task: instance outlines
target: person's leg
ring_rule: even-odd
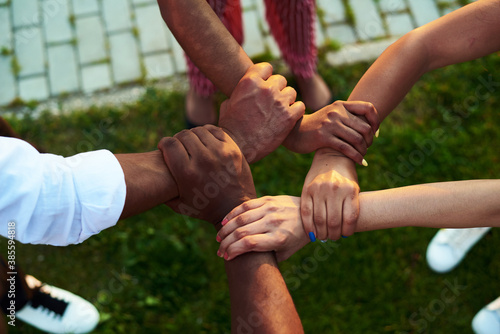
[[[188,71],[188,76],[190,84],[190,88],[186,97],[186,119],[191,126],[217,123],[217,117],[213,98],[216,91],[216,87],[196,66],[186,55]],[[229,31],[240,45],[243,41],[243,35],[241,15],[241,8],[239,0],[206,0]]]
[[[303,101],[307,107],[315,111],[323,107],[329,103],[331,99],[331,94],[328,87],[322,78],[317,72],[316,64],[317,62],[317,49],[315,43],[315,20],[316,16],[314,0],[292,0],[288,1],[274,0],[265,0],[266,6],[266,18],[270,26],[271,31],[281,51],[283,57],[289,66],[297,81],[298,87],[301,93]]]

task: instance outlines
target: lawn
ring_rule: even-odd
[[[426,246],[437,230],[418,228],[401,228],[389,230],[360,233],[338,242],[310,244],[280,265],[307,333],[471,333],[470,323],[476,312],[500,294],[500,262],[496,253],[500,240],[500,231],[493,229],[471,252],[460,266],[449,274],[435,274],[427,266],[425,258]],[[94,303],[101,313],[101,323],[94,333],[230,333],[229,299],[223,261],[216,256],[217,245],[214,230],[206,223],[183,217],[163,206],[126,220],[78,245],[61,248],[17,244],[17,259],[25,270],[44,281],[77,293]],[[498,178],[500,106],[500,60],[497,54],[484,59],[435,71],[424,76],[400,106],[382,124],[380,134],[366,156],[369,167],[358,167],[361,190],[374,190],[420,183],[455,180]],[[67,156],[84,151],[105,148],[117,153],[152,151],[161,137],[172,135],[183,129],[184,94],[179,92],[167,92],[151,87],[137,103],[124,106],[93,108],[57,116],[46,113],[35,119],[28,113],[9,119],[18,131],[50,152]],[[252,167],[258,195],[299,194],[313,155],[295,155],[281,148]],[[346,98],[369,64],[331,68],[320,62],[320,71],[340,100]],[[39,333],[18,321],[9,333]],[[439,145],[432,139],[437,130],[446,134]],[[7,249],[6,241],[2,238],[0,248]]]

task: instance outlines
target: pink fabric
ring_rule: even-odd
[[[316,70],[317,52],[315,44],[315,33],[314,29],[315,17],[315,0],[264,0],[266,7],[266,16],[271,32],[277,43],[285,60],[294,74],[307,78],[312,77]],[[239,0],[206,0],[229,31],[240,45],[243,43],[243,36],[241,6]],[[186,55],[188,70],[188,77],[192,88],[200,95],[207,97],[216,92],[216,87],[194,64]]]

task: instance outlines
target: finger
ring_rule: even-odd
[[[193,157],[201,158],[205,154],[207,150],[204,144],[200,140],[196,134],[190,130],[184,130],[173,136],[185,147],[185,148],[191,159]]]
[[[363,156],[367,153],[368,144],[365,140],[364,136],[347,125],[342,121],[342,126],[338,127],[335,129],[337,137],[345,142],[349,143],[355,149]]]
[[[316,238],[323,240],[327,239],[328,236],[326,220],[326,203],[325,199],[321,196],[313,196],[313,221],[316,228],[317,233]]]
[[[190,130],[196,135],[206,148],[213,152],[220,152],[222,149],[227,151],[232,148],[236,148],[236,146],[232,147],[228,145],[225,137],[226,136],[223,130],[219,128],[212,125],[206,125],[202,127],[197,127]],[[218,137],[213,134],[215,133]]]
[[[231,260],[242,254],[249,252],[266,252],[274,250],[277,246],[273,237],[268,234],[258,234],[249,236],[237,241],[229,246],[223,255],[226,260]]]
[[[282,91],[282,93],[289,105],[291,105],[295,103],[297,95],[297,93],[295,89],[289,86],[286,86]]]
[[[299,120],[304,114],[305,112],[305,104],[301,101],[297,101],[291,105],[289,109],[290,113],[292,117],[291,118],[295,121]]]
[[[163,137],[158,144],[158,148],[162,153],[165,162],[169,168],[173,175],[176,175],[180,168],[184,168],[189,162],[189,156],[184,146],[178,139],[171,137]]]
[[[372,128],[373,136],[378,129],[380,124],[380,120],[378,112],[373,104],[368,102],[360,101],[346,101],[343,106],[350,112],[359,116],[365,116]]]
[[[269,232],[269,230],[266,225],[264,217],[259,218],[261,219],[254,221],[247,225],[239,226],[235,229],[223,239],[220,243],[218,255],[224,254],[227,248],[232,244],[248,236],[253,235],[261,234]]]
[[[364,161],[363,155],[359,152],[353,147],[349,144],[344,141],[339,139],[339,138],[332,136],[330,136],[327,140],[325,144],[328,147],[330,147],[340,152],[355,162],[361,165],[363,164],[363,159]]]
[[[286,86],[287,88],[287,79],[280,75],[273,75],[267,79],[267,83],[274,87],[275,87],[279,90],[277,91],[282,91]]]
[[[327,215],[327,224],[328,236],[324,239],[337,240],[341,237],[342,209],[342,203],[338,202],[338,194],[333,194],[327,198],[327,205],[326,209]]]
[[[229,135],[226,134],[223,129],[217,126],[210,124],[206,124],[208,125],[204,125],[203,128],[207,129],[213,136],[221,141],[227,141],[228,138],[230,138]]]
[[[317,233],[313,221],[313,201],[311,196],[307,193],[303,191],[301,198],[301,204],[300,208],[303,225],[304,229],[306,233],[309,237],[312,242],[315,242]]]
[[[232,233],[237,229],[243,226],[254,223],[265,217],[266,213],[264,206],[261,206],[256,208],[248,210],[236,216],[230,220],[221,228],[217,234],[217,240],[225,240],[226,237]]]
[[[342,120],[343,124],[349,127],[361,135],[366,143],[367,147],[371,146],[373,142],[373,133],[370,124],[358,116],[349,112],[349,117]]]
[[[262,63],[254,64],[247,70],[246,75],[255,75],[263,79],[264,80],[266,80],[272,75],[273,69],[272,65],[268,63],[264,62]]]
[[[360,208],[359,205],[359,196],[352,196],[344,199],[342,219],[343,218],[342,226],[342,230],[341,234],[345,237],[351,236],[355,231]]]
[[[266,197],[260,197],[262,198],[258,198],[247,201],[243,203],[237,207],[227,214],[223,220],[223,221],[227,221],[223,224],[225,225],[226,224],[237,216],[247,211],[259,208],[260,207],[266,203]]]

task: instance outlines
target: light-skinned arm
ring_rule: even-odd
[[[409,226],[438,228],[500,227],[500,198],[498,194],[500,187],[500,180],[471,180],[425,184],[368,192],[360,193],[360,213],[355,232],[359,232]],[[304,230],[300,221],[300,198],[289,196],[267,196],[247,202],[234,209],[227,217],[228,221],[218,233],[218,239],[221,243],[218,253],[223,254],[229,260],[249,251],[276,251],[279,262],[285,260],[308,243],[309,239]]]
[[[363,76],[356,86],[347,101],[366,101],[372,103],[378,112],[381,122],[398,105],[423,74],[432,70],[449,65],[467,61],[482,57],[500,49],[500,22],[498,18],[500,14],[500,0],[482,0],[463,7],[451,13],[412,31],[401,38],[392,45],[380,56]],[[342,162],[337,151],[326,148],[316,153],[308,178],[314,180],[315,184],[305,183],[302,198],[314,196],[319,198],[318,202],[326,203],[331,187],[340,188],[352,185],[356,180],[351,176],[355,174],[355,163],[346,166],[345,162],[337,171],[337,164]],[[309,202],[303,201],[302,216],[304,220],[304,226],[307,232],[313,232],[326,221],[331,221],[329,215],[316,220],[316,208],[306,207]],[[349,236],[356,223],[356,219],[346,221],[336,222],[334,228],[342,223],[342,231],[346,230],[345,236]],[[337,183],[330,186],[321,184],[321,179],[330,179],[334,177],[338,180],[342,179],[338,174],[348,179],[347,184]],[[326,176],[319,175],[314,172],[322,169],[319,163],[331,166],[336,169],[328,172]],[[313,189],[326,189],[326,192],[313,192]],[[323,209],[323,212],[336,211],[334,206],[331,210]],[[312,217],[310,211],[314,212],[314,221]],[[352,192],[356,189],[351,187]]]

